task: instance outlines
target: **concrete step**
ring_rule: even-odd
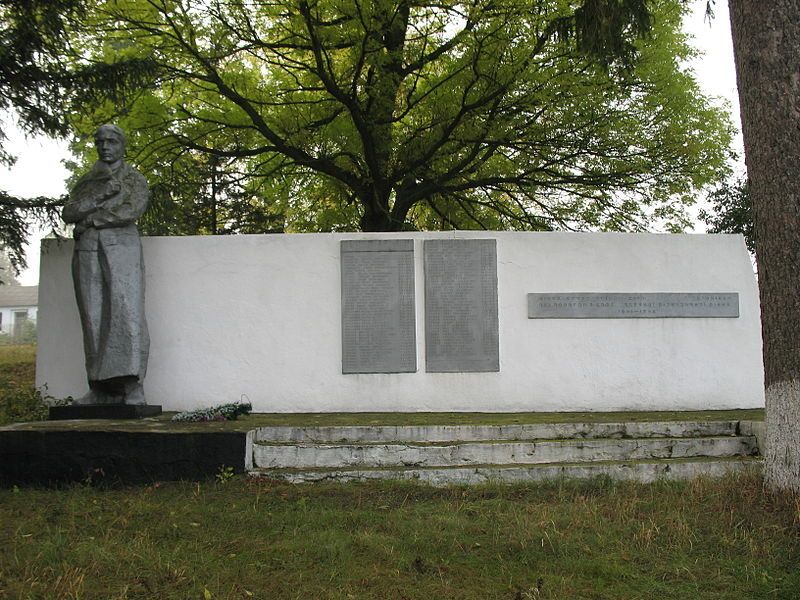
[[[574,439],[513,442],[490,440],[479,442],[431,443],[426,442],[318,444],[304,443],[274,443],[254,442],[252,455],[253,467],[276,469],[387,467],[423,467],[479,465],[543,464],[609,461],[631,461],[678,458],[751,456],[758,452],[755,436],[708,437],[652,438],[624,439],[619,438],[578,440]]]
[[[262,427],[253,431],[253,441],[270,443],[291,442],[331,443],[410,442],[419,441],[434,442],[500,440],[583,439],[608,438],[694,437],[705,436],[733,436],[739,433],[740,421],[677,421],[670,422],[584,423],[556,423],[470,426],[449,425],[407,426],[339,426],[317,427]]]
[[[704,460],[668,459],[641,462],[615,461],[578,464],[510,465],[484,465],[465,467],[401,468],[393,469],[327,469],[305,470],[255,469],[248,471],[252,476],[297,483],[308,483],[328,481],[346,482],[393,479],[419,481],[435,486],[458,485],[471,485],[489,483],[508,483],[539,482],[563,478],[570,479],[583,479],[599,477],[608,477],[614,480],[629,480],[648,483],[658,480],[686,480],[702,476],[709,477],[720,477],[730,473],[760,468],[761,461],[756,458],[736,457]]]
[[[251,475],[295,482],[395,479],[416,480],[436,485],[545,480],[562,477],[579,478],[603,476],[648,482],[659,478],[686,479],[701,475],[718,476],[728,472],[757,466],[759,428],[749,422],[727,421],[677,421],[673,422],[570,423],[464,426],[356,426],[334,427],[272,427],[253,430],[247,436],[247,469]]]

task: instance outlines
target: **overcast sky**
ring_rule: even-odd
[[[716,2],[716,18],[709,23],[705,18],[706,0],[692,0],[692,11],[685,20],[684,30],[694,36],[694,44],[704,55],[690,65],[706,93],[730,104],[734,124],[740,128],[738,101],[727,2]],[[69,173],[62,163],[68,156],[67,143],[42,138],[26,139],[10,125],[6,123],[6,131],[10,134],[5,146],[10,154],[18,156],[17,163],[10,169],[0,168],[0,187],[18,196],[58,196],[66,192],[65,180]],[[23,285],[38,285],[39,239],[45,232],[39,232],[28,247],[27,256],[29,267],[18,278]],[[735,142],[737,153],[743,157],[742,143],[740,135]],[[701,223],[695,230],[703,231]],[[738,168],[743,171],[743,161]]]

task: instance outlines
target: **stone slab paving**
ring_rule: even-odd
[[[297,482],[391,479],[416,480],[434,485],[537,481],[562,477],[585,478],[604,476],[648,482],[658,479],[687,479],[701,475],[714,476],[746,468],[758,468],[758,431],[742,421],[602,422],[459,426],[354,426],[332,427],[265,427],[248,432],[247,470],[251,475]]]
[[[603,463],[579,465],[497,466],[388,470],[384,469],[295,471],[265,470],[250,471],[251,476],[260,477],[297,483],[310,483],[327,481],[348,482],[392,479],[417,481],[436,486],[537,482],[562,479],[586,479],[600,477],[649,483],[659,480],[687,480],[702,476],[709,477],[721,477],[727,474],[760,468],[760,461],[754,459],[720,460],[713,461],[663,461],[647,463]]]
[[[619,438],[685,437],[702,436],[733,436],[738,434],[739,421],[720,421],[629,422],[625,423],[560,423],[462,426],[456,425],[402,426],[334,426],[312,427],[262,427],[255,430],[253,436],[254,442],[311,442],[315,443],[332,442],[366,443],[371,442],[404,442],[419,441],[432,442],[504,440]]]
[[[387,444],[358,445],[354,444],[331,445],[325,444],[265,445],[253,444],[253,465],[260,468],[405,467],[423,467],[492,464],[536,464],[672,458],[744,456],[756,454],[757,448],[754,436],[727,437],[563,440],[531,442],[497,442],[483,443],[469,442],[441,445]]]

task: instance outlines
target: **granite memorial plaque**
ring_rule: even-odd
[[[425,240],[424,246],[425,284],[426,368],[427,372],[488,372],[499,371],[499,350],[496,239],[449,239],[445,240]]]
[[[739,318],[739,293],[724,293],[710,292],[707,293],[528,293],[528,318],[565,319],[599,318],[604,319],[648,318]]]
[[[416,371],[416,353],[413,240],[351,240],[341,242],[342,352],[342,370],[343,374],[368,373],[399,373]]]

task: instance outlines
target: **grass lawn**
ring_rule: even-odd
[[[26,420],[44,419],[47,415],[46,406],[42,403],[41,396],[35,389],[35,345],[9,345],[0,347],[0,425]]]
[[[405,483],[289,485],[220,476],[217,481],[109,489],[76,486],[59,489],[0,489],[0,598],[161,599],[441,599],[745,599],[800,599],[800,502],[764,494],[758,475],[748,475],[717,481],[644,485],[604,481],[550,483],[546,485],[436,489]]]

